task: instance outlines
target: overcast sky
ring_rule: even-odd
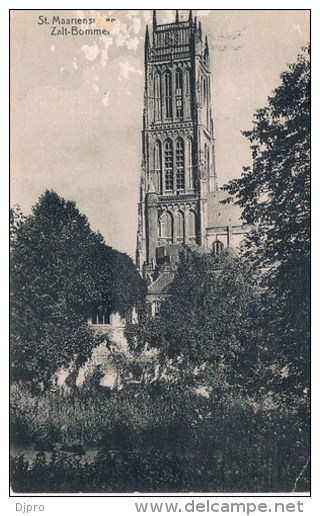
[[[145,26],[151,21],[152,11],[66,11],[28,11],[11,11],[11,204],[18,203],[26,215],[44,190],[50,187],[67,199],[75,200],[80,211],[88,217],[92,229],[100,231],[108,244],[133,256],[135,251],[140,171],[144,68],[143,53]],[[241,174],[242,166],[250,164],[250,152],[248,142],[241,134],[242,130],[250,129],[254,111],[266,105],[267,97],[280,82],[279,76],[287,64],[295,61],[300,48],[309,42],[309,12],[305,10],[194,10],[194,15],[201,19],[203,31],[208,37],[211,50],[212,90],[216,144],[216,162],[219,185]],[[50,23],[52,16],[90,18],[96,18],[98,27],[104,25],[106,17],[115,18],[116,22],[106,24],[111,34],[104,36],[52,36],[50,25],[38,25],[39,15],[47,16]],[[163,23],[173,21],[174,11],[158,10],[158,22]],[[185,18],[188,11],[180,11]]]

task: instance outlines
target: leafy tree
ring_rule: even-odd
[[[201,254],[186,247],[181,254],[179,265],[173,282],[170,287],[170,297],[162,304],[160,316],[147,321],[143,330],[138,336],[138,344],[158,348],[160,362],[164,368],[172,367],[171,377],[175,377],[174,368],[182,373],[177,377],[186,385],[211,385],[218,389],[227,389],[231,387],[244,387],[249,391],[254,386],[258,364],[259,334],[256,323],[259,316],[259,295],[251,284],[249,267],[242,264],[239,259],[230,257],[225,252],[218,258],[210,254]]]
[[[67,366],[72,361],[79,365],[88,358],[93,346],[97,344],[97,340],[89,329],[87,322],[92,313],[101,307],[105,312],[119,311],[122,316],[126,316],[134,305],[141,307],[143,303],[144,285],[129,257],[106,246],[101,235],[92,231],[85,216],[80,214],[74,202],[66,201],[52,191],[46,191],[33,208],[33,212],[16,230],[11,259],[12,325],[12,366],[13,378],[19,378],[36,382],[42,381],[46,383],[54,372],[61,366]]]
[[[244,246],[244,257],[254,265],[257,277],[264,289],[264,337],[266,354],[265,358],[269,363],[270,381],[280,396],[290,396],[297,401],[306,395],[309,384],[309,363],[310,263],[310,63],[309,48],[305,48],[294,64],[281,75],[282,83],[268,99],[268,106],[256,112],[252,130],[244,132],[251,144],[253,163],[252,167],[246,167],[240,179],[232,180],[226,187],[236,203],[243,208],[243,217],[252,227]]]
[[[11,249],[14,243],[16,236],[17,232],[24,222],[26,218],[22,212],[22,211],[19,205],[14,205],[13,208],[10,208],[9,218],[10,222],[10,249]]]

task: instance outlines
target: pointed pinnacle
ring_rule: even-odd
[[[148,25],[146,26],[145,41],[145,48],[148,48],[150,46],[150,42],[149,31]]]

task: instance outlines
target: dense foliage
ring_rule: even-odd
[[[286,402],[295,403],[307,395],[310,378],[310,217],[310,49],[306,47],[293,65],[281,75],[282,83],[269,98],[267,107],[256,112],[252,130],[244,133],[251,143],[253,166],[245,169],[241,178],[232,181],[226,186],[238,205],[243,208],[243,218],[252,228],[246,240],[244,258],[255,266],[256,278],[264,289],[263,318],[266,330],[264,336],[265,358],[273,372],[270,387],[277,390],[279,395],[286,397]]]
[[[306,445],[294,424],[295,416],[284,417],[276,411],[256,406],[251,400],[232,394],[206,398],[198,394],[191,388],[168,384],[156,392],[149,386],[126,386],[123,390],[110,392],[97,386],[89,391],[43,393],[36,397],[16,386],[12,395],[13,402],[12,465],[13,490],[17,492],[252,492],[280,492],[301,491],[309,489],[307,464]],[[18,456],[22,445],[26,458]],[[32,452],[32,444],[39,453]]]
[[[181,254],[180,261],[174,280],[170,286],[169,297],[166,302],[162,302],[160,316],[146,321],[145,325],[133,339],[129,332],[128,336],[134,346],[146,345],[159,350],[159,360],[165,369],[168,365],[168,360],[180,370],[179,381],[193,386],[205,385],[212,388],[225,391],[232,388],[239,390],[244,389],[248,393],[257,388],[256,383],[260,342],[259,337],[259,295],[251,281],[251,272],[249,267],[242,263],[240,259],[231,257],[226,252],[218,257],[208,254],[204,254],[185,248]],[[197,375],[193,374],[196,367]]]
[[[79,365],[86,360],[97,341],[88,327],[87,321],[92,314],[101,311],[107,313],[114,311],[126,317],[134,305],[139,310],[143,304],[144,284],[129,257],[105,245],[102,236],[92,231],[85,216],[81,215],[73,202],[66,201],[52,191],[45,191],[33,209],[33,213],[21,223],[13,225],[13,235],[11,264],[12,322],[12,371],[13,379],[24,379],[36,383],[41,381],[46,384],[53,373],[61,366],[68,366],[73,360]],[[13,216],[13,223],[18,218]]]

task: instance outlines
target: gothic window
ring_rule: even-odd
[[[206,179],[209,175],[210,165],[210,153],[209,148],[207,144],[205,144],[204,147],[204,176]]]
[[[204,76],[202,78],[201,86],[202,106],[203,104],[202,115],[202,119],[204,124],[208,127],[209,113],[209,108],[208,87],[208,78]]]
[[[187,96],[190,95],[190,71],[188,70],[186,70],[185,75],[186,94]]]
[[[177,69],[175,75],[176,96],[176,117],[178,118],[182,118],[183,114],[183,110],[182,89],[182,80],[183,78],[181,69]]]
[[[213,253],[215,255],[217,255],[222,252],[224,248],[224,244],[220,241],[218,240],[219,239],[215,240],[212,247]]]
[[[165,182],[165,190],[168,191],[172,191],[173,189],[173,145],[171,140],[167,139],[165,142],[164,147],[164,160]]]
[[[165,89],[165,108],[166,118],[172,118],[172,79],[171,72],[167,71],[164,75]]]
[[[159,141],[156,141],[154,149],[154,164],[155,180],[157,192],[161,192],[161,145]]]
[[[184,236],[184,216],[182,212],[178,211],[176,214],[176,237],[178,241],[182,241]]]
[[[180,136],[177,140],[176,145],[176,186],[177,190],[184,190],[185,186],[185,175],[184,164],[185,160],[184,153],[184,144],[183,140]]]
[[[195,238],[196,236],[196,216],[195,212],[191,211],[189,211],[188,214],[188,236],[191,238]]]
[[[209,112],[210,114],[209,107],[209,94],[208,79],[206,78],[204,78],[203,89],[203,97],[204,101],[205,117],[206,127],[209,128]]]
[[[160,222],[160,237],[165,239],[170,242],[172,242],[172,217],[170,213],[168,212],[164,212],[161,217]]]
[[[155,76],[155,82],[154,86],[155,90],[154,94],[155,110],[155,120],[157,121],[161,120],[161,93],[160,78],[160,74],[158,71]]]
[[[193,189],[194,188],[193,179],[193,169],[192,150],[192,139],[188,137],[187,144],[187,175],[188,179],[187,180],[187,184],[189,189]]]
[[[190,100],[191,88],[191,78],[190,71],[188,70],[186,70],[185,75],[185,104],[184,113],[186,117],[189,117],[191,114],[191,104]]]
[[[203,90],[203,94],[202,92],[203,97],[203,101],[205,104],[206,100],[206,80],[204,76],[203,79],[202,84]]]

